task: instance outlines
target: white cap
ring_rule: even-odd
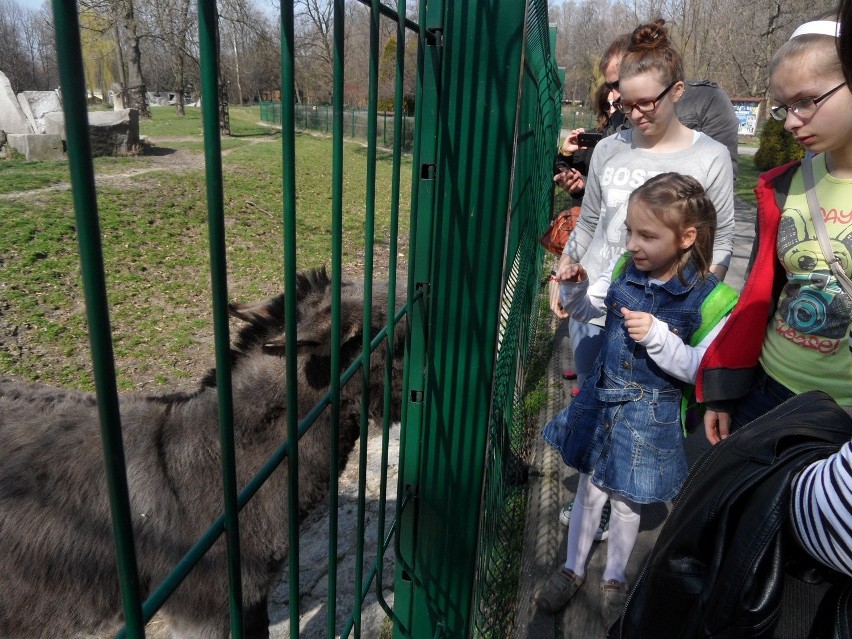
[[[835,37],[839,37],[841,32],[840,23],[834,21],[822,20],[808,22],[798,27],[791,36],[790,39],[803,35],[823,35]]]

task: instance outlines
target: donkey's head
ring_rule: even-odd
[[[297,274],[296,305],[296,341],[299,392],[306,400],[322,396],[331,385],[332,288],[329,276],[324,268]],[[247,322],[237,334],[231,353],[232,368],[235,375],[245,366],[251,366],[251,361],[260,357],[277,357],[283,359],[286,347],[284,316],[285,298],[283,293],[269,299],[249,304],[231,304],[229,308],[231,315]],[[362,284],[346,279],[341,286],[340,339],[340,374],[350,366],[362,352],[363,336],[364,290]],[[399,415],[403,347],[406,327],[402,322],[396,326],[393,346],[392,397],[392,414],[395,420]],[[371,412],[375,414],[381,403],[381,388],[384,382],[386,341],[370,357]],[[370,333],[371,340],[386,325],[388,289],[386,282],[374,285]],[[351,396],[360,391],[356,381],[361,378],[357,374],[345,389]],[[404,293],[398,292],[396,307],[400,308],[404,302]],[[204,383],[214,386],[216,377],[209,373]]]

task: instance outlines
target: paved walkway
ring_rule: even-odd
[[[538,612],[533,600],[535,591],[564,559],[567,529],[559,523],[559,512],[563,504],[573,498],[577,484],[577,472],[563,464],[558,454],[539,437],[535,440],[530,472],[530,495],[514,635],[518,639],[603,639],[606,634],[600,619],[599,585],[606,559],[606,542],[594,544],[587,568],[587,580],[569,604],[564,613],[554,616]],[[572,382],[567,383],[561,379],[561,371],[573,365],[567,334],[567,323],[555,321],[554,349],[548,372],[549,401],[539,417],[542,426],[569,402]],[[730,270],[726,281],[739,290],[742,286],[753,239],[754,208],[739,200],[735,208],[736,225],[735,246]],[[639,538],[628,566],[628,578],[635,578],[644,560],[655,542],[660,529],[670,509],[671,504],[657,504],[643,507]],[[693,463],[709,445],[702,431],[697,431],[685,440],[688,458]]]

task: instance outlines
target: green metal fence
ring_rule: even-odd
[[[301,103],[294,105],[294,122],[297,130],[308,130],[331,134],[334,114],[332,105],[313,105]],[[368,121],[370,114],[366,110],[350,108],[345,110],[342,117],[344,137],[366,139],[370,128]],[[380,111],[375,115],[376,121],[375,132],[379,145],[386,148],[392,145],[396,137],[395,129],[397,122],[394,111]],[[400,136],[402,148],[407,151],[411,150],[413,144],[414,126],[413,117],[403,113],[399,123],[401,130]],[[273,124],[281,124],[281,102],[260,101],[261,120]]]
[[[333,378],[328,396],[300,424],[296,408],[296,247],[295,130],[299,128],[296,104],[281,104],[283,173],[282,195],[288,429],[280,450],[247,485],[238,487],[234,469],[233,412],[228,364],[227,270],[221,147],[218,118],[217,8],[214,0],[198,0],[213,315],[219,398],[224,511],[165,581],[152,592],[143,593],[138,580],[124,460],[94,177],[89,141],[77,9],[75,0],[53,0],[74,202],[126,629],[121,636],[144,637],[144,625],[223,532],[227,542],[232,637],[244,637],[240,574],[239,510],[286,458],[289,504],[297,503],[299,438],[321,411],[329,410],[333,424],[339,421],[340,386],[359,371],[366,389],[370,350],[392,342],[400,320],[406,323],[408,337],[403,385],[398,487],[395,496],[383,480],[382,496],[396,500],[396,517],[377,524],[380,553],[375,561],[365,559],[359,542],[355,599],[347,628],[336,626],[336,557],[339,533],[335,517],[330,517],[327,636],[361,636],[362,599],[375,586],[397,637],[507,636],[510,627],[520,551],[516,544],[524,513],[523,462],[531,435],[522,406],[524,371],[541,278],[542,257],[536,241],[551,211],[551,164],[559,133],[561,81],[554,62],[554,32],[548,28],[546,0],[475,0],[420,3],[418,21],[406,20],[406,1],[400,0],[393,9],[375,0],[361,0],[371,11],[369,106],[367,110],[367,195],[362,213],[367,241],[364,264],[365,322],[371,317],[376,155],[380,141],[378,103],[379,20],[393,20],[397,30],[396,104],[401,104],[405,33],[419,39],[408,265],[397,265],[400,159],[403,149],[403,113],[393,113],[393,189],[388,271],[393,292],[398,271],[407,271],[408,297],[403,314],[396,313],[392,294],[385,330],[374,339],[364,330],[363,354],[350,369]],[[340,285],[342,277],[343,207],[343,140],[347,124],[343,104],[344,2],[334,0],[334,93],[331,110],[332,157],[330,273],[338,292],[332,296],[331,370],[340,371]],[[299,520],[291,508],[288,555],[290,636],[299,637]],[[282,95],[295,95],[293,2],[282,2]],[[388,558],[395,559],[394,602],[385,602],[380,586]],[[339,506],[334,472],[328,504],[333,514]],[[357,538],[366,536],[361,486]],[[386,466],[389,411],[385,410],[383,462]],[[366,408],[361,414],[361,442],[367,431]],[[335,450],[331,450],[330,468],[336,468]]]

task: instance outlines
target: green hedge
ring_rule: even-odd
[[[798,144],[792,134],[783,128],[784,123],[771,118],[767,120],[761,131],[759,148],[754,157],[754,166],[762,172],[793,160],[802,158],[805,152],[804,148]]]

